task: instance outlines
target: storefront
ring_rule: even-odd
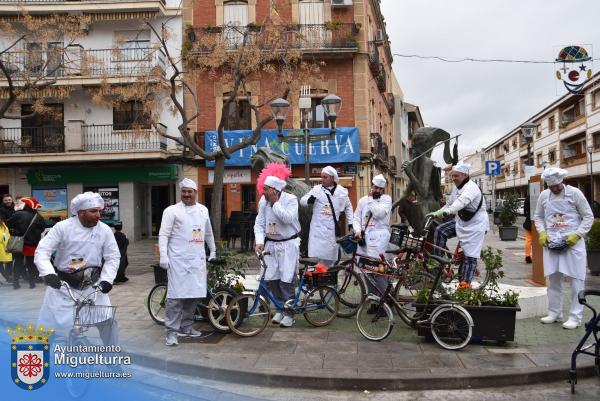
[[[101,217],[102,221],[110,225],[117,221],[123,221],[123,230],[127,236],[133,239],[152,237],[158,234],[163,209],[175,202],[175,185],[178,175],[177,165],[156,165],[139,166],[125,165],[99,166],[92,168],[71,167],[57,168],[34,168],[26,171],[26,178],[29,189],[20,194],[30,193],[38,199],[43,206],[41,213],[48,221],[55,222],[66,218],[70,215],[68,208],[71,199],[81,192],[88,191],[98,192],[104,198],[105,206]]]

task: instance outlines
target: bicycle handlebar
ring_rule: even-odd
[[[63,286],[67,288],[67,291],[70,297],[74,303],[76,303],[80,301],[74,297],[71,287],[66,281],[61,280],[61,287]],[[95,296],[100,290],[99,284],[95,284],[91,286],[95,291],[84,298],[89,299],[89,297],[93,295]]]

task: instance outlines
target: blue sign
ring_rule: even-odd
[[[485,174],[489,176],[497,176],[501,175],[501,165],[500,161],[486,161]]]
[[[327,136],[321,141],[309,143],[309,162],[314,164],[349,163],[356,163],[360,161],[359,132],[356,127],[337,127],[335,139],[330,140]],[[225,166],[251,166],[250,157],[261,147],[266,147],[276,152],[286,155],[292,164],[304,164],[304,144],[279,142],[277,130],[263,130],[257,144],[240,150],[232,154],[231,158],[225,161]],[[236,131],[224,131],[224,138],[226,145],[230,146],[252,136],[253,130],[238,130]],[[206,131],[205,136],[205,148],[208,153],[219,149],[217,131]],[[328,128],[311,129],[311,133],[324,135],[330,133]],[[206,167],[214,167],[214,161],[206,160]],[[283,135],[290,135],[290,130],[284,130]]]

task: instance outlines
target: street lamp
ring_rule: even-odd
[[[533,141],[535,132],[537,127],[533,122],[527,122],[520,126],[522,135],[525,140],[527,144],[527,165],[532,166],[533,164],[531,154],[531,144]]]
[[[593,180],[592,159],[592,155],[594,150],[594,146],[588,146],[587,149],[589,156],[589,168],[590,182],[591,196],[590,201],[592,209],[594,209],[594,185]]]
[[[302,121],[302,134],[292,134],[285,136],[283,134],[283,124],[288,114],[290,103],[286,100],[280,98],[270,102],[271,112],[278,126],[278,138],[280,142],[293,143],[304,143],[304,173],[306,185],[310,185],[309,143],[321,141],[325,139],[335,139],[335,126],[337,118],[341,108],[341,98],[333,94],[330,94],[321,100],[321,104],[326,115],[330,123],[330,131],[326,134],[321,134],[311,133],[308,127],[308,117],[312,109],[312,103],[310,97],[306,96],[300,97],[299,103]]]

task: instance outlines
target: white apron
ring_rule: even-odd
[[[280,280],[287,283],[293,283],[296,273],[296,266],[299,255],[299,238],[278,242],[268,240],[268,238],[281,239],[289,238],[297,233],[294,227],[288,224],[284,224],[275,214],[270,205],[265,204],[264,211],[266,225],[265,236],[265,250],[271,253],[264,258],[267,265],[267,270],[265,274],[265,280]]]
[[[336,242],[335,228],[335,224],[329,200],[327,198],[328,193],[333,205],[339,225],[339,218],[346,205],[347,193],[342,187],[338,186],[335,191],[333,196],[324,188],[313,194],[316,198],[313,208],[313,212],[310,227],[308,250],[309,257],[315,257],[326,260],[336,260],[338,256],[338,246]]]
[[[546,228],[550,241],[564,238],[567,233],[575,233],[581,223],[582,219],[576,209],[575,200],[568,186],[565,186],[562,198],[552,199],[551,193],[546,204],[544,217]],[[545,246],[543,250],[544,264],[544,275],[548,276],[557,272],[560,272],[570,277],[576,278],[584,281],[586,273],[586,252],[584,239],[580,239],[575,245],[561,252],[551,251]]]
[[[365,233],[365,246],[359,246],[358,253],[363,255],[367,255],[374,258],[379,258],[380,254],[385,253],[388,247],[391,235],[387,221],[380,219],[371,218],[366,228],[363,226]],[[363,208],[363,214],[362,221],[366,224],[369,213],[368,208]]]
[[[174,229],[168,243],[168,256],[169,260],[168,277],[168,298],[176,299],[185,298],[202,298],[207,296],[207,278],[205,244],[206,221],[209,217],[202,214],[199,205],[187,207],[182,203],[175,205],[176,223],[177,229]]]
[[[455,220],[456,224],[456,232],[465,256],[469,257],[478,258],[480,257],[485,238],[485,234],[489,227],[489,221],[487,213],[482,207],[468,222],[461,219],[457,215]]]

